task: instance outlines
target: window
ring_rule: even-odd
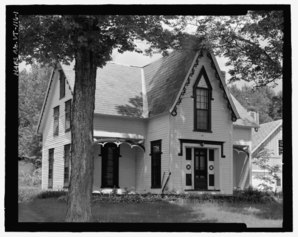
[[[161,188],[161,153],[162,155],[161,148],[161,140],[157,140],[159,141],[152,141],[151,144],[151,188]]]
[[[53,112],[54,120],[53,135],[56,136],[58,136],[59,132],[59,106],[58,106],[54,108],[54,114]]]
[[[61,69],[60,74],[60,99],[64,98],[65,94],[65,77],[63,72]]]
[[[49,149],[48,164],[49,164],[48,169],[48,187],[49,189],[53,188],[53,170],[54,154],[54,149]]]
[[[283,154],[283,140],[278,140],[278,154],[281,155]]]
[[[70,131],[70,126],[71,110],[71,100],[69,100],[65,102],[65,132]]]
[[[194,86],[193,93],[194,91],[194,130],[197,131],[202,131],[211,132],[211,101],[212,89],[205,70],[203,66],[202,69]]]
[[[71,146],[70,144],[69,144],[64,146],[64,187],[68,187],[69,186],[70,172],[70,163],[71,151],[70,153],[71,149],[70,150]]]

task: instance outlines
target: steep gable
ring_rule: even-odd
[[[277,121],[267,122],[269,123],[260,124],[260,126],[257,132],[255,131],[253,131],[252,136],[252,150],[253,152],[265,142],[270,136],[272,134],[279,128],[282,126],[282,120],[275,120]]]
[[[174,101],[192,64],[196,52],[189,50],[179,51],[175,51],[167,56],[160,59],[144,67],[144,72],[146,84],[147,95],[149,111],[151,116],[159,114],[164,112],[168,112]]]

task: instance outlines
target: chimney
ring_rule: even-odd
[[[248,111],[249,114],[253,119],[256,124],[259,125],[259,113],[255,111]]]

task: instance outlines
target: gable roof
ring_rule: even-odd
[[[258,130],[258,132],[253,131],[252,134],[252,153],[258,149],[262,144],[264,144],[273,133],[282,126],[282,119],[278,120],[262,124],[260,124],[260,126]]]
[[[196,52],[192,50],[178,50],[173,52],[167,56],[160,59],[144,67],[144,73],[146,85],[147,94],[148,102],[148,108],[151,115],[156,115],[164,112],[169,111],[179,91],[182,86],[183,81],[190,69],[194,59]]]
[[[249,114],[248,112],[240,103],[231,93],[230,95],[231,97],[235,106],[237,111],[238,111],[240,118],[233,122],[233,125],[238,126],[247,127],[245,126],[251,127],[258,128],[259,126]]]
[[[105,67],[97,69],[95,103],[95,114],[102,114],[146,118],[166,112],[169,112],[173,107],[174,103],[176,103],[190,73],[194,68],[195,61],[197,60],[199,53],[192,50],[178,50],[143,67],[130,66],[111,63],[107,63]],[[240,116],[238,112],[241,108],[235,100],[231,97],[219,67],[213,54],[210,54],[218,72],[224,92],[231,108],[237,118],[245,118],[245,116]],[[73,94],[74,88],[75,76],[74,61],[69,65],[60,64],[63,70],[68,84]],[[253,123],[246,123],[247,126],[253,126]],[[53,79],[51,78],[49,85]]]

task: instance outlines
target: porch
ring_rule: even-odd
[[[103,191],[108,193],[115,189],[120,193],[124,191],[124,190],[135,191],[139,185],[137,180],[143,166],[142,164],[144,156],[144,147],[142,144],[143,140],[139,139],[110,138],[104,138],[96,138],[96,142],[97,144],[94,153],[94,172],[93,191],[94,193],[103,192]]]

